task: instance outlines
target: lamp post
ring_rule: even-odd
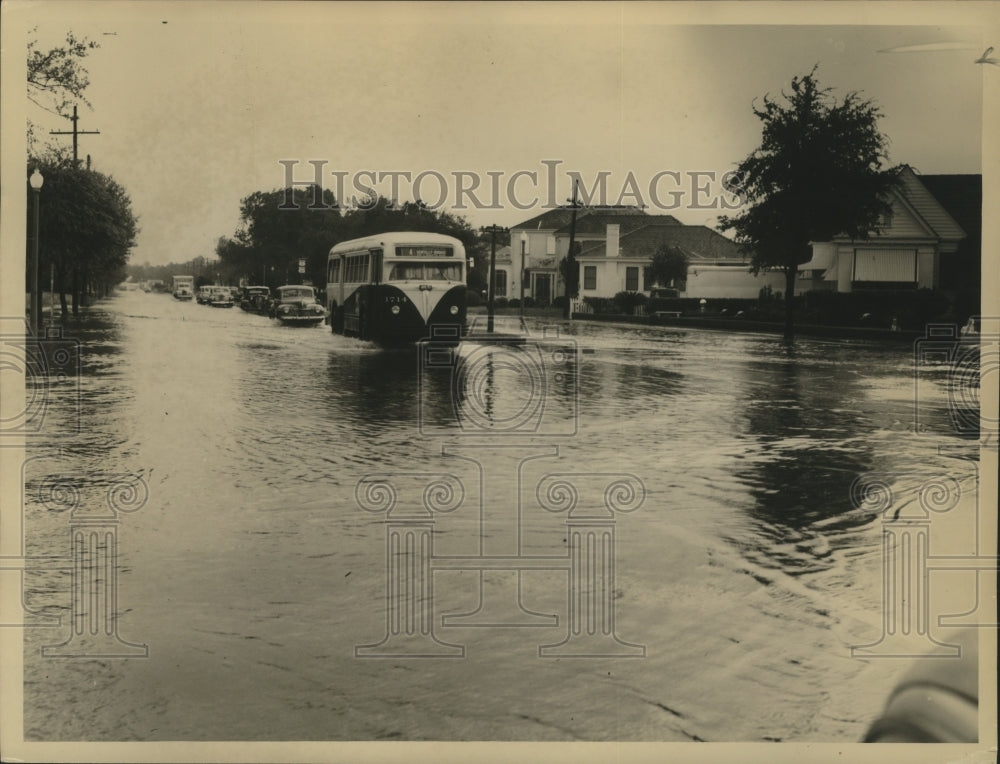
[[[33,224],[33,244],[31,290],[31,329],[37,337],[41,334],[40,317],[39,272],[39,217],[40,193],[44,180],[43,176],[36,167],[30,177],[29,182],[34,197]]]
[[[525,261],[527,237],[526,232],[522,231],[520,236],[521,250],[521,262],[520,285],[519,317],[523,319],[524,313],[524,292],[525,270]]]

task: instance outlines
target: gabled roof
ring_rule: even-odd
[[[969,230],[977,232],[981,227],[981,175],[960,175],[920,176],[909,165],[902,165],[897,172],[898,185],[893,189],[890,201],[894,213],[887,225],[872,238],[885,242],[893,239],[918,237],[937,240],[952,247],[969,237]],[[833,237],[834,241],[845,242],[851,239],[844,234]],[[958,217],[962,218],[968,229],[958,222]]]
[[[707,226],[699,225],[692,226],[668,223],[661,223],[644,226],[622,235],[619,241],[621,257],[653,257],[662,244],[677,247],[687,255],[692,262],[711,262],[724,260],[739,263],[745,262],[745,257],[740,251],[738,245]],[[603,256],[606,250],[604,242],[591,242],[583,246],[579,256]]]
[[[937,198],[928,185],[923,183],[923,178],[919,176],[908,166],[904,166],[900,172],[901,186],[899,190],[905,200],[922,219],[925,224],[941,239],[957,241],[965,237],[966,233]]]
[[[982,226],[982,176],[970,174],[954,174],[950,175],[918,175],[920,181],[970,238],[979,238]]]

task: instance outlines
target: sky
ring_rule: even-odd
[[[42,48],[57,44],[69,29],[101,44],[86,60],[91,108],[80,105],[80,129],[101,132],[80,137],[80,157],[92,156],[93,168],[114,176],[129,192],[142,229],[131,260],[159,264],[212,256],[219,236],[232,236],[239,223],[239,201],[253,191],[283,188],[289,161],[295,181],[310,181],[318,164],[324,186],[349,197],[357,184],[391,197],[394,176],[400,202],[415,198],[464,216],[472,226],[517,224],[570,197],[572,171],[590,191],[604,172],[607,203],[645,204],[650,213],[672,214],[684,223],[713,225],[735,200],[721,188],[721,177],[760,143],[760,125],[751,108],[766,94],[778,96],[794,77],[812,71],[836,98],[857,90],[880,105],[892,163],[907,163],[923,174],[983,172],[983,77],[1000,77],[1000,69],[973,63],[992,41],[981,22],[989,8],[925,3],[890,15],[891,26],[868,5],[781,3],[779,17],[770,6],[712,4],[429,4],[128,2],[6,3],[4,61],[13,60],[31,34]],[[27,116],[47,131],[70,129],[70,123],[27,105]],[[19,20],[24,33],[11,33],[10,18]]]

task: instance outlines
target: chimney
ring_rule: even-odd
[[[619,232],[620,228],[619,224],[608,224],[606,227],[606,257],[618,257],[619,253]]]

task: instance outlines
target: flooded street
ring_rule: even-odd
[[[430,356],[415,349],[386,349],[331,334],[328,327],[288,328],[262,316],[178,302],[169,296],[126,291],[67,324],[66,335],[82,342],[79,410],[74,395],[52,395],[43,437],[33,443],[25,469],[25,536],[28,557],[48,560],[25,573],[27,607],[63,619],[58,627],[25,629],[25,739],[38,741],[317,740],[857,741],[879,713],[904,661],[852,658],[851,647],[876,643],[882,634],[883,517],[852,498],[851,484],[862,474],[879,473],[900,497],[925,475],[949,475],[962,490],[962,507],[976,504],[976,445],[950,432],[945,368],[920,377],[921,433],[914,429],[913,345],[798,338],[792,348],[770,335],[565,322],[543,336],[542,324],[529,323],[533,341],[520,353],[468,343],[456,353]],[[117,593],[116,640],[130,657],[43,655],[43,648],[68,641],[74,627],[71,529],[123,478],[133,489],[117,503],[117,564],[97,573],[98,589]],[[950,587],[947,601],[931,587],[933,617],[974,608],[975,571],[935,578]],[[603,639],[574,639],[574,616]]]

